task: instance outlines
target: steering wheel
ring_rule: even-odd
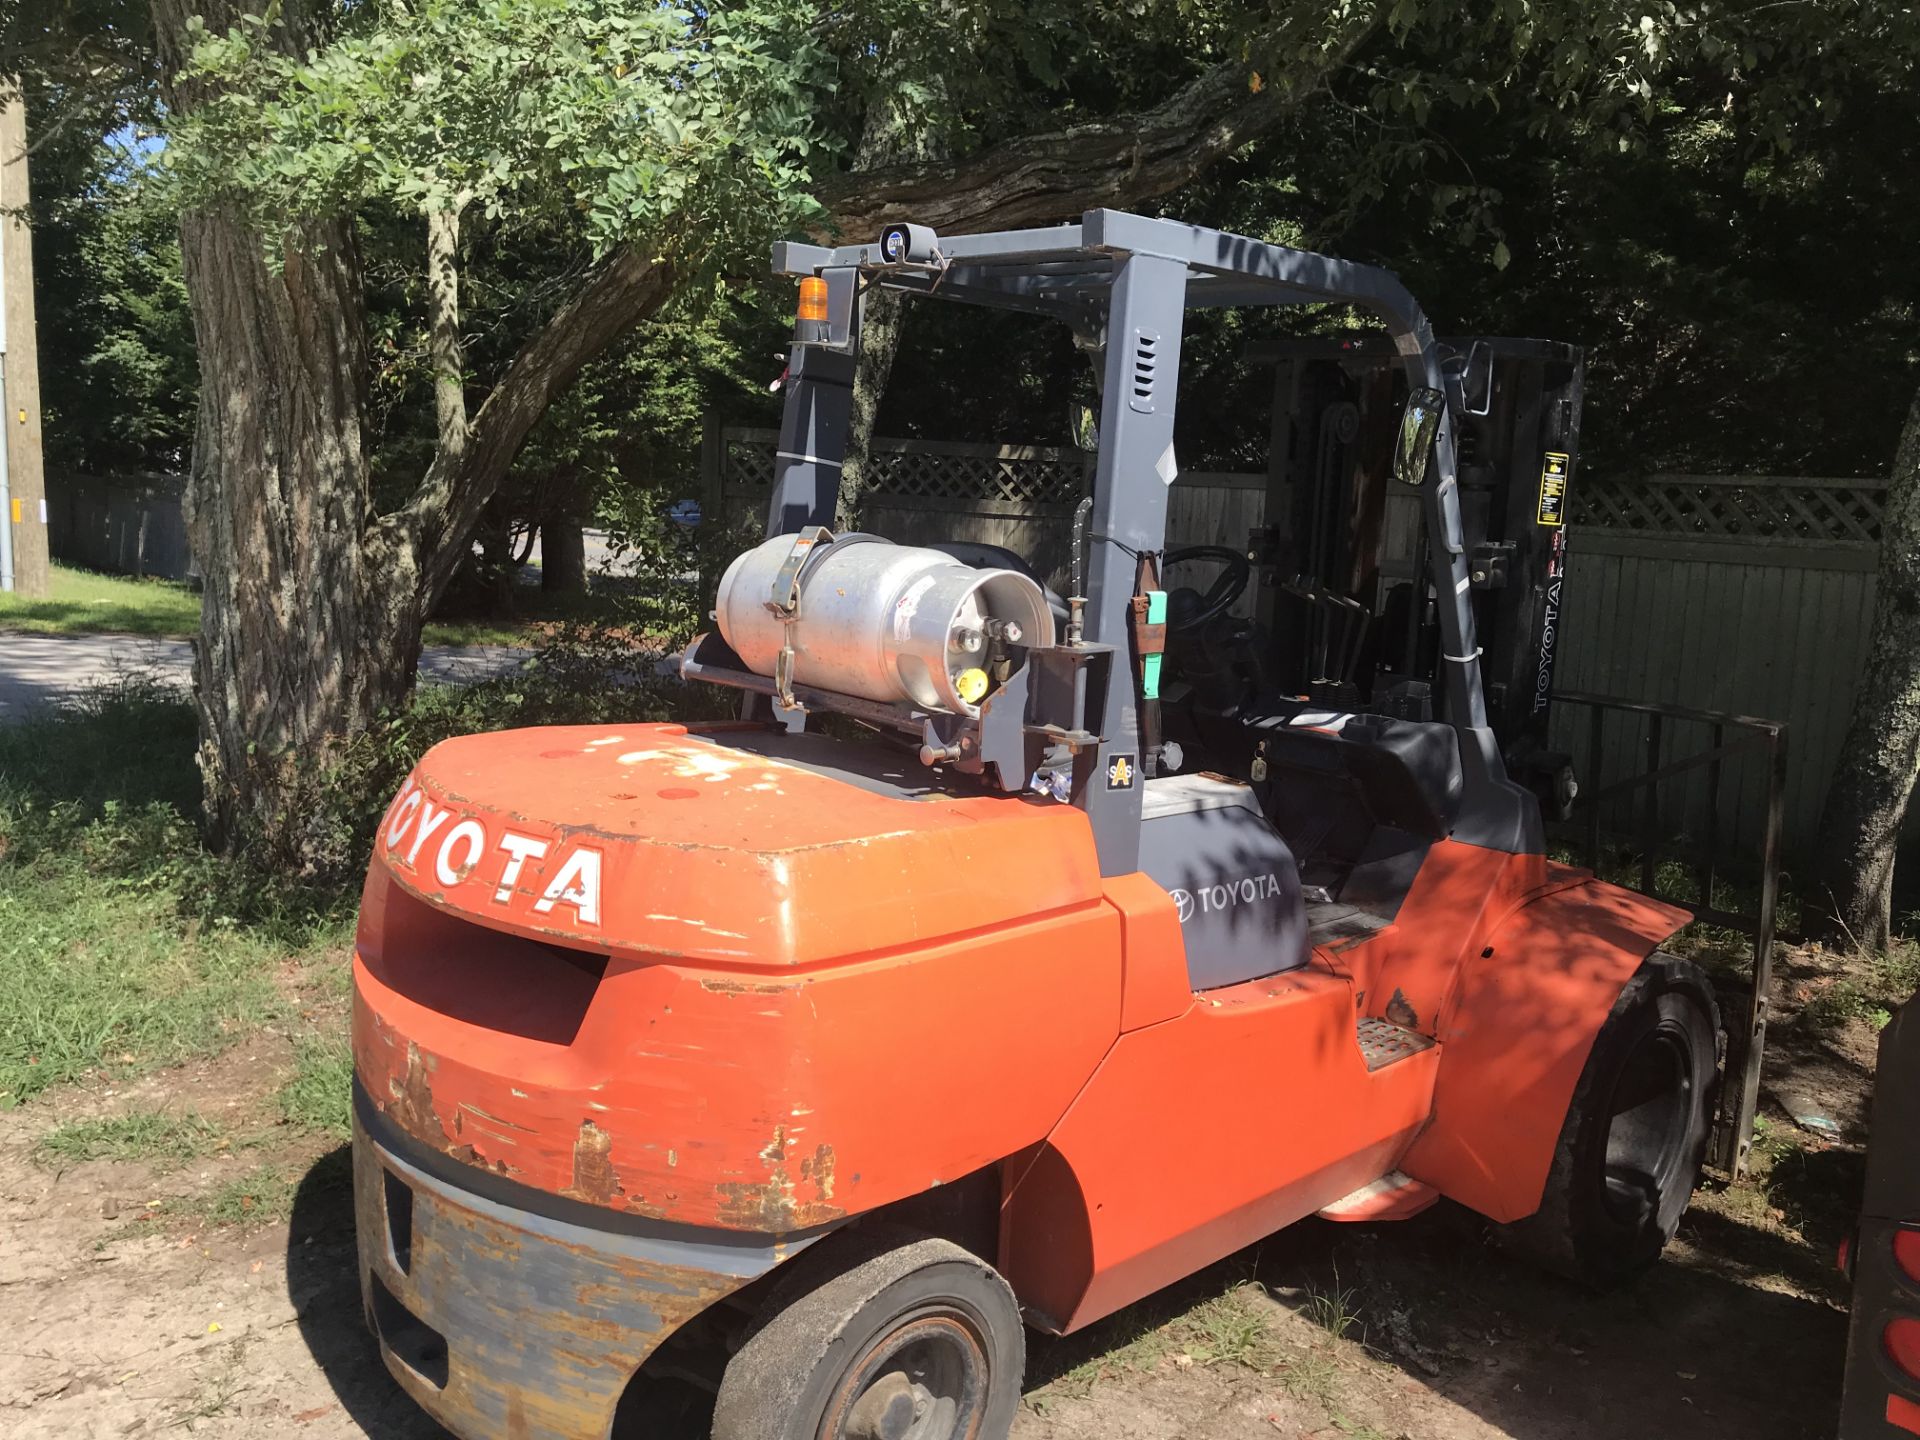
[[[1251,579],[1252,566],[1246,552],[1223,546],[1190,546],[1168,550],[1163,557],[1163,566],[1167,568],[1186,561],[1211,560],[1223,562],[1225,567],[1203,594],[1184,586],[1169,595],[1168,629],[1172,631],[1185,632],[1196,630],[1229,611],[1245,591]]]

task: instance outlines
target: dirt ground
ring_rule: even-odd
[[[1666,1261],[1629,1289],[1599,1297],[1546,1277],[1490,1248],[1476,1218],[1445,1205],[1397,1227],[1303,1223],[1074,1338],[1033,1341],[1019,1440],[1213,1440],[1264,1435],[1400,1440],[1621,1440],[1673,1436],[1779,1440],[1832,1436],[1845,1332],[1845,1293],[1830,1259],[1857,1192],[1874,1015],[1799,1024],[1793,1010],[1831,981],[1817,954],[1788,964],[1756,1183],[1703,1186]],[[119,1086],[73,1086],[0,1118],[0,1433],[23,1440],[162,1435],[402,1440],[439,1435],[388,1379],[360,1322],[345,1146],[286,1133],[276,1141],[271,1096],[294,1065],[288,1038],[265,1033],[225,1055]],[[149,1161],[49,1164],[36,1145],[56,1125],[141,1104],[180,1107],[268,1137],[249,1150],[169,1167]],[[261,1164],[291,1182],[291,1208],[265,1197],[261,1213],[217,1219],[206,1199]]]

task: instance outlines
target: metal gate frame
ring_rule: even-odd
[[[1776,925],[1787,762],[1787,724],[1724,712],[1628,700],[1580,692],[1557,691],[1552,703],[1584,707],[1590,712],[1588,769],[1574,807],[1584,817],[1584,863],[1597,871],[1602,853],[1601,807],[1610,800],[1640,792],[1640,892],[1691,911],[1697,920],[1735,930],[1752,938],[1751,993],[1742,1007],[1737,996],[1722,997],[1729,1047],[1719,1102],[1710,1154],[1711,1162],[1737,1180],[1748,1168],[1765,1049]],[[1729,758],[1756,749],[1766,754],[1766,805],[1758,896],[1752,912],[1722,910],[1711,904],[1720,862],[1719,804],[1722,763]],[[1708,778],[1706,839],[1693,855],[1693,871],[1701,899],[1697,904],[1659,893],[1658,870],[1663,846],[1658,789],[1663,782],[1703,769]],[[1603,752],[1602,724],[1608,712],[1637,715],[1645,719],[1644,770],[1603,786],[1596,772]],[[1712,742],[1704,749],[1669,761],[1663,754],[1667,719],[1707,725]]]

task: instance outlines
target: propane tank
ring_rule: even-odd
[[[776,536],[734,558],[721,579],[716,598],[716,624],[728,644],[752,672],[773,677],[784,644],[794,646],[793,678],[799,684],[887,703],[906,701],[926,709],[973,716],[992,688],[997,653],[1017,664],[1025,647],[1053,645],[1054,621],[1040,585],[1014,570],[973,568],[942,552],[866,537],[819,546],[803,571],[797,618],[789,625],[770,604],[781,568],[793,549],[796,536]]]

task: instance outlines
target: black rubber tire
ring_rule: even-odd
[[[1567,1277],[1602,1290],[1618,1285],[1652,1265],[1675,1232],[1693,1191],[1711,1127],[1720,1061],[1720,1025],[1711,985],[1697,965],[1656,951],[1625,986],[1592,1046],[1563,1125],[1540,1207],[1534,1216],[1499,1229],[1500,1243]]]
[[[945,1424],[936,1405],[916,1440],[1007,1440],[1021,1400],[1026,1340],[1017,1302],[1005,1280],[980,1258],[950,1242],[877,1227],[871,1232],[829,1237],[795,1260],[789,1280],[774,1287],[758,1326],[727,1365],[717,1394],[711,1436],[722,1440],[841,1440],[840,1420],[862,1392],[857,1377],[910,1325],[931,1334],[935,1354],[969,1352],[978,1358],[978,1393]],[[918,1351],[905,1349],[903,1363],[874,1373],[910,1373]]]

